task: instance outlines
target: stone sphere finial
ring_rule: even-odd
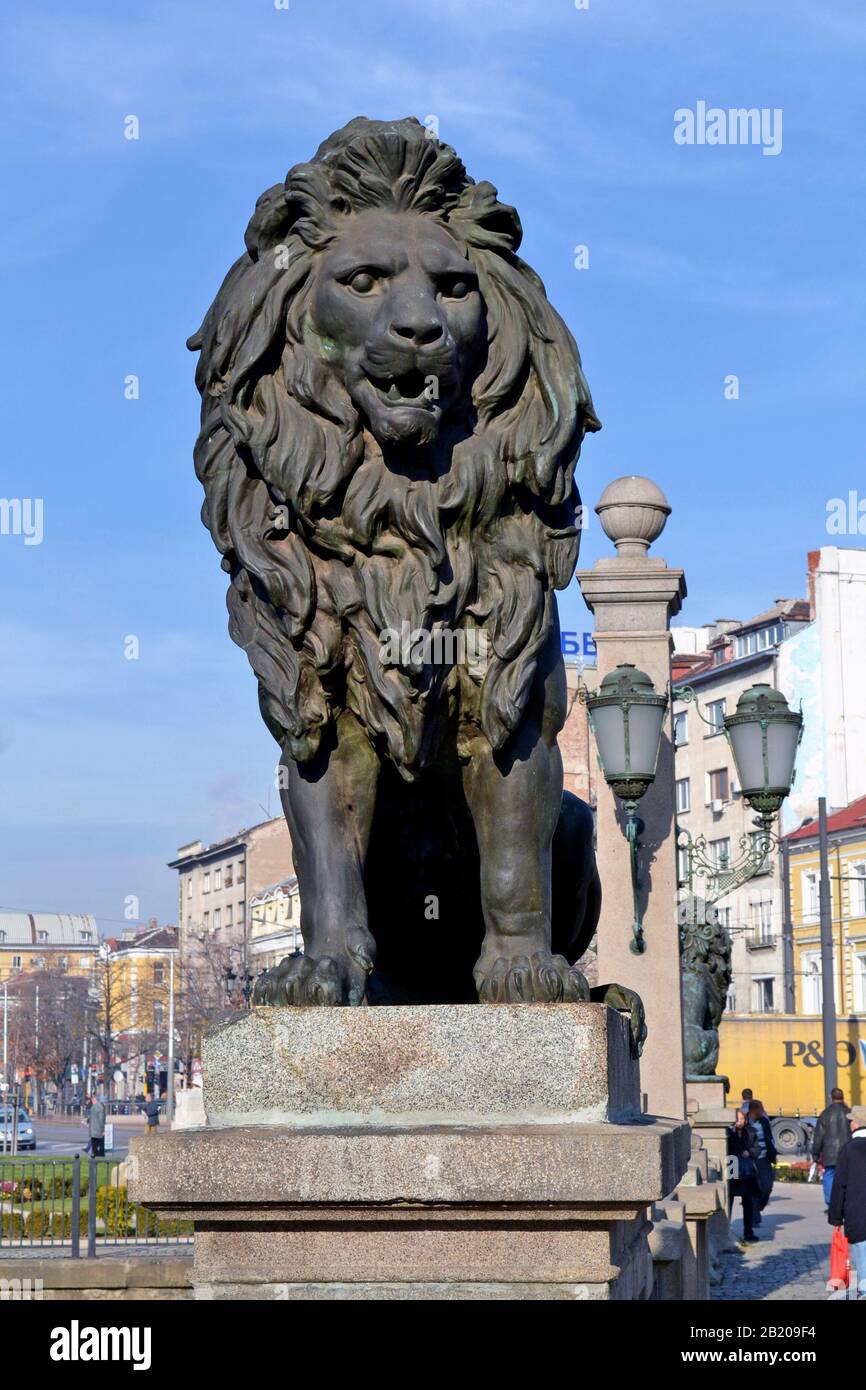
[[[648,478],[635,475],[629,475],[611,482],[605,489],[595,509],[605,533],[614,543],[619,556],[645,556],[650,546],[662,532],[671,509],[662,490]]]

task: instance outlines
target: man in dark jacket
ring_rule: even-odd
[[[850,1127],[848,1121],[849,1107],[845,1105],[842,1089],[835,1088],[831,1093],[829,1106],[820,1114],[814,1133],[812,1147],[812,1157],[824,1166],[823,1188],[825,1203],[829,1205],[835,1169],[840,1150],[850,1140]]]
[[[839,1151],[829,1207],[829,1221],[832,1226],[844,1226],[844,1232],[849,1244],[851,1262],[857,1273],[859,1299],[866,1299],[866,1106],[855,1106],[850,1112],[851,1140]]]

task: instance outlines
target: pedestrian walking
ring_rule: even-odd
[[[146,1127],[146,1135],[150,1137],[154,1136],[159,1126],[160,1106],[159,1099],[154,1092],[145,1107],[145,1113],[147,1122]]]
[[[836,1163],[828,1213],[829,1223],[836,1228],[843,1228],[848,1242],[851,1264],[856,1273],[859,1299],[866,1300],[866,1106],[856,1106],[849,1111],[851,1137],[839,1150]]]
[[[756,1149],[755,1163],[759,1194],[754,1215],[754,1226],[760,1226],[762,1222],[762,1214],[768,1203],[773,1189],[775,1177],[774,1169],[778,1156],[773,1139],[772,1127],[762,1102],[756,1098],[749,1104],[748,1119],[755,1133]]]
[[[734,1160],[733,1175],[729,1184],[729,1220],[732,1215],[734,1201],[737,1196],[741,1198],[743,1214],[743,1244],[755,1243],[758,1239],[754,1228],[757,1205],[760,1199],[756,1164],[757,1138],[744,1110],[737,1108],[735,1124],[728,1129],[728,1155]]]
[[[829,1207],[835,1169],[840,1149],[850,1140],[850,1129],[848,1118],[850,1108],[844,1102],[844,1095],[842,1089],[834,1088],[830,1096],[830,1103],[820,1115],[815,1128],[812,1145],[812,1157],[823,1166],[824,1174],[822,1179],[825,1204]]]
[[[93,1093],[91,1097],[91,1106],[89,1116],[89,1150],[92,1157],[104,1157],[106,1110],[105,1104],[100,1100],[97,1094]]]

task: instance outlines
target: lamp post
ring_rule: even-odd
[[[759,828],[755,836],[743,836],[740,843],[741,855],[735,862],[721,865],[711,857],[706,837],[693,838],[686,829],[678,832],[678,843],[687,853],[687,882],[690,893],[696,875],[707,879],[706,901],[709,906],[756,875],[780,840],[773,828],[773,822],[793,784],[796,753],[802,735],[803,719],[801,712],[790,710],[784,694],[765,683],[757,683],[742,693],[734,713],[724,718],[724,732],[730,746],[743,798],[757,814],[754,823]],[[682,702],[694,702],[699,717],[706,723],[693,688],[686,686],[676,692]]]
[[[605,780],[621,803],[626,816],[626,837],[629,843],[633,902],[633,919],[630,949],[634,954],[641,954],[646,950],[640,902],[641,883],[639,876],[638,853],[643,824],[637,815],[637,804],[654,781],[668,696],[656,692],[648,675],[629,663],[621,663],[605,677],[596,693],[581,693],[587,707]]]

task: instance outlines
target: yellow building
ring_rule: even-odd
[[[828,817],[829,861],[832,912],[835,1004],[837,1015],[845,1016],[866,1014],[866,796]],[[817,820],[813,819],[786,837],[789,848],[791,911],[793,930],[796,1013],[815,1016],[822,1011],[822,988],[819,895],[820,864]]]
[[[95,917],[82,914],[31,913],[1,910],[0,915],[0,982],[25,979],[35,971],[46,970],[91,978],[98,958],[99,940]]]
[[[178,934],[174,928],[154,926],[136,932],[129,931],[121,938],[107,938],[94,973],[93,993],[100,1020],[96,1031],[100,1049],[108,1059],[108,1081],[114,1082],[115,1094],[135,1094],[144,1087],[144,1080],[149,1070],[166,1071],[171,1013],[170,989],[173,978],[175,1015],[178,1009],[181,985],[181,973],[177,966]]]

